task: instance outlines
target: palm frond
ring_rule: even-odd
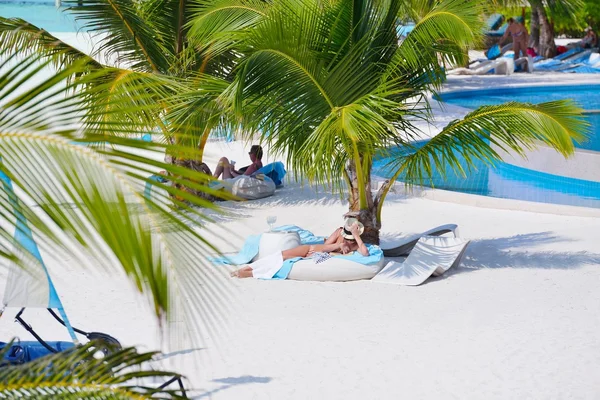
[[[80,117],[96,107],[86,100],[92,90],[107,93],[106,86],[96,85],[83,92],[75,90],[81,82],[68,84],[65,77],[80,73],[86,66],[75,64],[65,68],[50,78],[34,84],[44,66],[37,58],[32,57],[23,63],[6,69],[0,77],[0,82],[14,82],[0,90],[0,150],[1,158],[0,171],[11,179],[23,214],[27,216],[35,236],[44,253],[63,254],[73,248],[94,256],[107,271],[119,268],[125,271],[140,291],[148,294],[156,314],[164,322],[168,316],[185,314],[189,326],[199,331],[210,329],[221,322],[218,311],[228,293],[224,278],[206,260],[206,255],[217,251],[205,237],[214,234],[204,229],[197,231],[194,226],[200,221],[210,221],[205,215],[187,204],[213,208],[212,204],[174,186],[164,186],[169,195],[145,198],[144,191],[150,175],[160,170],[166,171],[172,181],[201,192],[216,194],[205,185],[209,178],[197,172],[161,161],[166,151],[194,153],[190,150],[119,137],[140,131],[139,121],[122,122],[115,126],[112,122],[103,123],[100,117],[97,124],[81,130]],[[5,193],[0,204],[2,237],[7,239],[15,225],[14,205]],[[117,97],[110,102],[108,109],[131,108],[130,100]],[[102,73],[109,75],[113,72],[103,68],[87,78],[102,83]],[[86,147],[81,144],[103,142],[106,146]],[[206,313],[201,325],[197,313]],[[135,111],[144,112],[143,103]],[[13,260],[17,253],[6,256]],[[186,296],[184,303],[177,296]],[[82,257],[81,265],[88,265]]]
[[[67,400],[104,399],[108,400],[145,399],[157,398],[166,399],[180,398],[177,394],[165,389],[155,389],[140,383],[158,380],[160,382],[180,375],[170,372],[148,370],[148,364],[157,353],[138,353],[133,347],[114,351],[101,358],[94,357],[96,343],[91,342],[83,346],[70,349],[59,353],[36,359],[25,364],[15,365],[3,365],[0,369],[0,397],[10,399]]]
[[[240,117],[244,114],[253,115],[253,121],[244,122],[244,128],[265,133],[263,137],[276,152],[287,153],[289,166],[318,182],[332,181],[333,176],[339,177],[346,159],[353,158],[356,144],[361,154],[373,154],[375,148],[379,148],[395,140],[396,129],[391,122],[406,117],[407,110],[402,102],[415,94],[408,89],[407,80],[397,80],[394,84],[381,80],[397,48],[396,23],[399,2],[384,3],[355,2],[350,1],[327,3],[306,0],[301,2],[283,1],[272,7],[266,18],[249,33],[248,40],[251,50],[240,65],[233,88]],[[323,157],[323,153],[334,156]]]
[[[444,0],[435,3],[423,17],[417,21],[414,29],[400,45],[393,61],[389,66],[389,71],[392,76],[399,71],[418,71],[420,75],[426,76],[432,87],[440,86],[445,77],[443,68],[443,61],[451,65],[462,64],[466,59],[466,49],[476,43],[480,39],[481,23],[479,16],[481,12],[481,6],[476,2],[461,0]],[[386,75],[385,80],[391,77]]]
[[[573,153],[574,149],[573,141],[579,142],[585,140],[588,125],[582,117],[580,108],[576,107],[570,99],[537,104],[509,103],[499,105],[482,107],[470,113],[463,119],[452,122],[423,146],[398,157],[387,166],[391,170],[396,171],[394,180],[402,173],[408,183],[420,183],[431,176],[434,166],[442,174],[449,168],[459,175],[465,176],[466,172],[461,160],[464,160],[467,169],[474,168],[474,161],[477,160],[492,166],[503,158],[501,153],[511,151],[521,156],[525,156],[527,150],[533,149],[541,142],[553,148],[566,157]]]
[[[63,5],[68,7],[67,12],[74,14],[76,21],[81,21],[82,29],[93,32],[102,34],[97,51],[103,53],[108,57],[114,57],[118,66],[149,72],[164,72],[169,69],[168,56],[165,49],[156,38],[160,36],[147,21],[141,17],[137,2],[130,0],[87,0],[83,2],[76,0],[63,0]]]
[[[190,6],[190,20],[187,24],[189,28],[189,35],[193,40],[195,48],[207,57],[212,58],[235,46],[239,50],[239,37],[245,30],[254,26],[265,17],[270,7],[270,3],[259,0],[192,0]]]
[[[17,18],[4,18],[0,17],[0,40],[4,52],[11,53],[21,52],[26,55],[36,54],[41,55],[50,59],[55,67],[59,68],[65,65],[76,62],[85,62],[93,69],[101,68],[103,66],[88,55],[69,45],[63,42],[49,33],[45,30],[35,26],[24,20]]]

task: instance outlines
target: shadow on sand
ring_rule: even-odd
[[[333,193],[322,188],[318,189],[313,188],[307,185],[292,184],[277,190],[273,196],[267,197],[262,199],[247,201],[226,201],[217,203],[220,207],[220,212],[212,210],[206,210],[202,213],[216,223],[221,222],[232,221],[252,217],[254,209],[263,208],[274,208],[309,205],[317,207],[338,204],[347,205],[347,200],[338,193]],[[386,200],[386,204],[391,204],[405,201],[405,197],[399,196],[391,196]]]
[[[451,276],[481,269],[516,268],[559,269],[565,270],[579,268],[586,264],[600,264],[600,254],[583,251],[574,252],[562,251],[550,251],[543,249],[531,251],[530,249],[539,245],[546,245],[564,242],[572,240],[561,237],[553,232],[538,232],[518,235],[509,237],[488,239],[472,240],[459,267],[451,270],[439,277],[430,279],[426,282],[433,282],[451,277]]]
[[[216,393],[230,388],[235,386],[256,383],[266,384],[273,380],[271,377],[260,377],[248,375],[237,377],[229,377],[225,378],[215,379],[211,382],[219,383],[223,384],[215,389],[214,389],[193,397],[193,399],[197,399],[210,398]]]

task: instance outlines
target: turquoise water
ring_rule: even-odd
[[[581,107],[587,111],[585,118],[591,125],[591,135],[586,143],[575,143],[576,147],[600,152],[600,85],[588,85],[584,86],[562,86],[527,88],[509,88],[469,91],[441,94],[441,101],[467,108],[475,109],[483,105],[493,105],[513,101],[536,103],[570,98],[574,100]]]
[[[544,173],[504,163],[500,163],[491,169],[480,162],[475,162],[474,166],[464,177],[455,173],[447,166],[441,171],[434,167],[431,179],[426,180],[422,185],[453,191],[495,197],[547,203],[600,208],[600,182],[577,179]],[[572,98],[590,113],[585,116],[593,126],[593,133],[588,142],[576,146],[593,151],[600,151],[600,85],[587,85],[583,87],[572,86],[566,87],[483,90],[442,94],[442,100],[452,104],[474,109],[482,105],[503,103],[510,100],[536,103],[543,101]],[[404,149],[394,148],[387,154],[376,159],[374,163],[373,174],[390,178],[393,172],[385,167],[395,156],[403,153]],[[464,160],[458,160],[465,169],[467,164]],[[427,143],[423,141],[415,144],[418,146]],[[400,176],[398,181],[405,181],[404,177]]]
[[[76,32],[78,28],[72,15],[64,12],[64,7],[57,9],[54,4],[54,1],[31,0],[23,1],[18,1],[0,0],[0,16],[6,18],[21,18],[36,26],[44,29],[49,32]]]

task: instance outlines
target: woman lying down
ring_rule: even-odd
[[[277,271],[285,260],[298,257],[307,258],[311,257],[319,253],[327,253],[331,255],[345,255],[357,251],[364,256],[369,256],[369,251],[360,236],[364,230],[363,224],[354,218],[347,218],[344,226],[337,229],[325,240],[324,244],[308,245],[302,245],[277,253],[274,257],[268,256],[253,263],[245,266],[231,273],[232,277],[244,278],[253,277],[270,279]]]

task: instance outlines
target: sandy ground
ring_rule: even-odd
[[[383,240],[451,222],[459,224],[461,235],[472,240],[462,266],[419,287],[399,287],[366,281],[343,283],[231,280],[235,300],[224,317],[228,321],[222,331],[198,339],[203,343],[171,357],[172,365],[190,378],[189,385],[199,389],[197,397],[214,399],[397,398],[402,395],[414,398],[434,399],[443,398],[501,399],[510,398],[599,398],[600,344],[597,333],[600,323],[600,295],[596,287],[600,277],[600,251],[597,236],[600,219],[479,208],[393,194],[384,208]],[[144,302],[121,277],[112,278],[67,262],[49,266],[56,276],[56,284],[73,323],[86,329],[106,331],[128,344],[148,350],[162,347],[156,324]],[[223,203],[227,215],[217,219],[220,230],[232,232],[230,243],[217,243],[225,251],[235,251],[247,235],[266,230],[266,215],[276,215],[278,224],[297,224],[324,235],[340,224],[346,205],[334,195],[290,182],[273,197],[245,203]],[[30,320],[47,338],[69,340],[64,331],[40,310],[27,310]],[[244,160],[243,144],[210,143],[209,163],[225,153]],[[0,320],[0,337],[29,337],[12,319],[12,308]]]
[[[600,218],[567,216],[482,208],[391,194],[383,208],[383,240],[425,230],[444,223],[459,223],[461,236],[473,240],[461,266],[419,287],[401,287],[366,281],[340,283],[240,280],[229,280],[234,299],[223,316],[227,323],[217,332],[198,338],[198,343],[168,358],[172,366],[189,378],[188,385],[197,389],[195,399],[395,399],[401,397],[419,399],[600,399],[600,293],[597,286],[600,281]],[[143,297],[136,294],[120,274],[105,275],[100,268],[88,268],[62,260],[49,265],[65,307],[73,323],[81,328],[108,332],[127,345],[137,345],[144,351],[165,348],[157,325]],[[340,224],[347,205],[337,196],[290,181],[272,197],[252,202],[222,204],[227,214],[217,218],[215,230],[230,233],[229,242],[216,241],[222,251],[236,251],[247,235],[267,230],[266,216],[277,215],[277,224],[296,224],[325,236]],[[65,330],[44,314],[44,310],[27,310],[28,320],[49,340],[68,340]],[[206,161],[213,167],[220,155],[228,155],[243,166],[248,146],[241,143],[210,142]],[[30,336],[11,319],[17,310],[9,309],[0,320],[0,339]]]

